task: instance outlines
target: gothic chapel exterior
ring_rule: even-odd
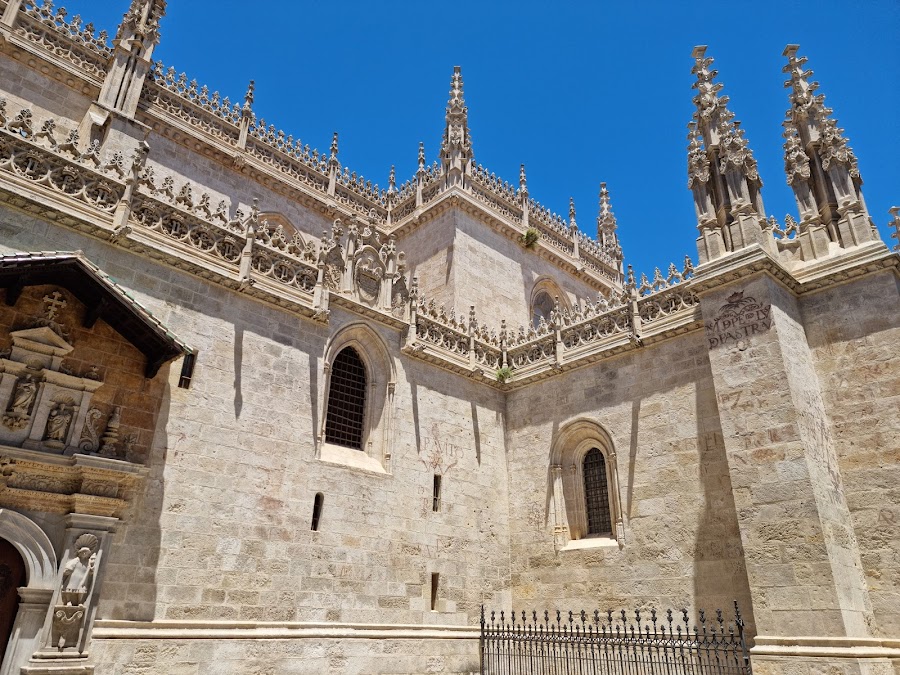
[[[47,3],[0,1],[0,674],[469,673],[479,670],[479,608],[727,608],[736,598],[746,619],[754,673],[900,673],[900,358],[900,259],[879,236],[863,198],[856,158],[794,45],[785,50],[789,103],[784,146],[787,177],[796,195],[798,216],[783,223],[765,217],[756,163],[702,46],[694,49],[695,110],[688,140],[688,177],[696,207],[698,258],[648,279],[624,267],[609,193],[602,187],[596,240],[530,197],[523,167],[517,186],[500,180],[473,159],[460,69],[453,72],[439,161],[429,165],[420,146],[417,174],[381,190],[340,163],[337,139],[320,153],[255,118],[252,89],[236,104],[152,60],[166,0],[134,0],[112,41]]]

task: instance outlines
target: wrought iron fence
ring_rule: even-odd
[[[636,609],[631,621],[623,609],[617,617],[611,610],[603,615],[597,610],[592,615],[556,612],[539,614],[492,612],[487,617],[483,606],[481,614],[481,675],[751,675],[750,659],[745,640],[743,619],[735,601],[733,619],[726,622],[721,610],[717,610],[715,619],[709,621],[704,611],[699,611],[699,622],[691,628],[687,610],[681,610],[679,618],[670,609],[664,618],[657,617],[656,610],[651,610],[649,618]]]

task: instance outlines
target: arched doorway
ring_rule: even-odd
[[[18,588],[26,585],[26,566],[21,556],[13,545],[5,539],[0,538],[0,663],[3,662],[16,618],[19,601]]]

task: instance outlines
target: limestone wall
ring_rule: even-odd
[[[355,318],[335,308],[327,328],[92,239],[17,213],[1,212],[2,250],[82,250],[179,336],[200,351],[191,389],[178,389],[178,365],[157,376],[168,379],[167,402],[160,413],[150,455],[150,475],[127,523],[117,531],[102,596],[100,617],[123,619],[200,619],[369,621],[415,623],[472,623],[483,600],[497,605],[508,596],[508,523],[502,394],[401,355],[399,331],[372,325],[388,349],[396,369],[391,476],[325,463],[316,459],[314,441],[324,409],[323,355],[329,335]],[[326,495],[319,532],[309,531],[315,493]],[[442,510],[431,512],[433,473],[443,473]],[[430,583],[434,573],[439,574],[437,613],[431,611]]]
[[[694,332],[548,380],[540,385],[511,392],[508,403],[508,426],[513,602],[516,608],[540,607],[617,609],[638,607],[727,609],[736,598],[753,624],[746,573],[705,342],[702,333]],[[559,551],[554,543],[555,507],[551,498],[550,448],[564,425],[578,418],[594,421],[608,431],[615,447],[625,533],[623,545]]]
[[[536,250],[529,250],[503,236],[459,209],[453,209],[444,212],[434,220],[418,227],[399,241],[398,247],[406,252],[410,268],[419,278],[420,291],[437,303],[465,312],[474,304],[478,318],[499,329],[501,318],[513,329],[520,324],[531,325],[530,301],[534,287],[542,278],[552,279],[562,291],[560,302],[572,304],[589,299],[596,302],[598,292],[537,254]]]
[[[441,673],[445,675],[474,675],[479,672],[478,639],[433,638],[429,639],[400,639],[383,636],[378,639],[331,639],[319,637],[307,639],[249,639],[231,640],[183,639],[176,642],[156,640],[95,640],[92,646],[98,673],[117,673],[121,675],[155,675],[159,673],[178,675],[417,675],[423,673]]]
[[[900,490],[900,364],[896,347],[900,339],[900,300],[896,276],[885,271],[805,297],[802,306],[806,335],[814,357],[818,377],[835,441],[844,489],[859,546],[878,632],[882,636],[896,636],[900,630]]]

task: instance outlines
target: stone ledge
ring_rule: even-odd
[[[796,637],[774,636],[757,636],[750,651],[751,656],[771,656],[856,659],[871,659],[900,658],[900,638],[866,638],[806,636]]]
[[[326,638],[361,639],[447,639],[478,640],[481,634],[478,627],[442,624],[376,624],[296,622],[194,621],[164,620],[144,622],[98,619],[95,623],[92,636],[95,640],[144,639],[299,639]]]

